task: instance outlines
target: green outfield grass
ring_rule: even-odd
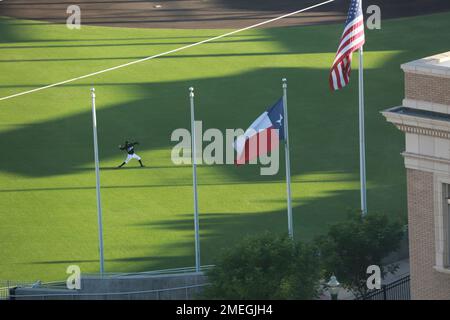
[[[127,272],[194,265],[194,248],[191,168],[174,166],[170,159],[170,135],[175,128],[189,127],[188,86],[196,86],[196,119],[203,120],[205,128],[245,128],[281,95],[281,77],[288,77],[295,236],[298,240],[308,240],[325,231],[329,225],[345,218],[348,209],[359,207],[358,143],[356,57],[352,84],[342,92],[331,93],[328,88],[328,74],[342,29],[341,25],[252,30],[165,57],[66,85],[0,102],[0,279],[42,280],[63,279],[68,265],[77,263],[85,273],[98,271],[97,224],[90,101],[90,86],[95,85],[97,95],[106,267],[108,272]],[[72,31],[61,25],[2,18],[0,22],[0,97],[89,73],[175,48],[220,34],[225,30],[173,30],[90,27]],[[403,97],[403,78],[400,63],[448,50],[450,13],[429,16],[383,21],[381,30],[368,31],[365,59],[368,178],[368,204],[371,211],[383,211],[406,222],[405,174],[400,153],[403,149],[403,134],[385,121],[378,111],[400,104]],[[284,168],[274,177],[261,177],[257,166],[201,166],[198,171],[201,239],[203,264],[213,263],[219,251],[246,235],[268,229],[278,232],[287,232]],[[125,138],[136,139],[142,143],[138,150],[147,167],[140,170],[135,162],[120,172],[113,169],[126,156],[116,148]]]

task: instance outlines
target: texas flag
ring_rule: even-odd
[[[237,152],[237,157],[236,164],[244,164],[256,158],[267,154],[272,150],[277,148],[280,140],[284,140],[284,119],[283,98],[280,98],[275,105],[274,105],[258,117],[250,126],[243,135],[239,136],[236,140],[234,146]]]

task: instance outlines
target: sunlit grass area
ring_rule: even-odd
[[[194,265],[192,179],[190,166],[174,166],[171,161],[171,132],[177,128],[190,128],[188,86],[196,87],[196,120],[203,120],[203,128],[244,128],[281,96],[281,77],[288,77],[293,206],[296,240],[308,241],[326,231],[329,225],[345,218],[349,209],[359,207],[358,103],[356,73],[358,65],[355,58],[353,82],[342,92],[332,93],[328,88],[328,74],[341,31],[341,25],[318,26],[252,30],[171,55],[61,86],[0,102],[0,279],[43,280],[63,279],[68,265],[77,263],[85,273],[98,271],[97,224],[90,101],[90,87],[95,86],[97,95],[106,267],[107,272],[124,272],[190,266]],[[116,28],[83,26],[81,30],[69,30],[64,26],[39,22],[0,18],[0,97],[76,77],[169,50],[221,34],[227,30],[175,30]],[[402,134],[386,122],[378,111],[400,104],[403,97],[403,76],[400,63],[448,50],[449,34],[450,14],[438,15],[384,21],[381,30],[368,31],[365,57],[368,197],[369,212],[383,211],[406,223],[405,177],[401,153],[404,144]],[[198,171],[202,263],[212,264],[219,251],[246,235],[263,231],[287,232],[284,165],[276,176],[259,176],[259,166],[201,165]],[[126,139],[136,139],[141,143],[137,150],[147,167],[140,170],[135,162],[122,170],[113,170],[126,156],[116,147]]]

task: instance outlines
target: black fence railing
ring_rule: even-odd
[[[410,276],[408,275],[406,276],[386,285],[382,285],[381,289],[373,291],[358,299],[359,300],[411,300],[410,289]]]

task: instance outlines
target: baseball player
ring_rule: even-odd
[[[141,167],[144,167],[140,157],[136,154],[134,150],[134,146],[139,144],[139,142],[133,142],[131,143],[127,141],[125,141],[124,145],[119,145],[119,149],[127,152],[127,157],[123,163],[119,166],[117,167],[119,168],[123,167],[126,164],[132,159],[137,159],[139,162]]]

